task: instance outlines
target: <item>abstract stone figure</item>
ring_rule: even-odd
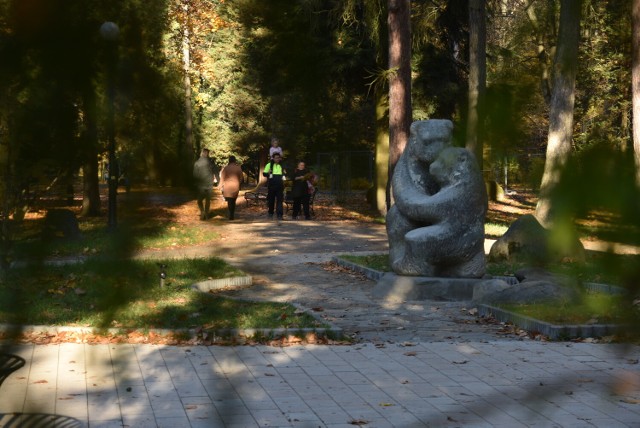
[[[413,122],[408,146],[398,162],[392,178],[393,193],[395,204],[389,211],[386,220],[390,251],[390,263],[394,272],[401,275],[441,277],[459,277],[472,278],[484,276],[485,270],[484,243],[484,223],[487,207],[486,189],[474,156],[467,149],[451,147],[453,125],[448,119]]]

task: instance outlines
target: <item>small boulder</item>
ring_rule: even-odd
[[[584,260],[585,256],[584,245],[576,238],[571,240],[569,244],[559,248],[551,243],[551,232],[543,227],[533,215],[526,214],[515,221],[509,228],[506,233],[493,244],[489,253],[489,261],[494,262],[508,261],[513,262],[527,262],[538,266],[553,261],[561,261],[567,258],[575,260]]]
[[[494,293],[502,291],[512,286],[505,281],[500,279],[488,279],[475,284],[473,288],[472,301],[479,303],[485,303],[485,297],[490,295]]]

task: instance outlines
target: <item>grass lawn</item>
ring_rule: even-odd
[[[629,319],[629,312],[624,309],[624,300],[621,296],[598,293],[586,293],[579,302],[551,302],[536,304],[497,305],[502,309],[550,323],[556,325],[614,324],[620,324]]]
[[[0,288],[0,323],[108,328],[139,329],[168,328],[172,329],[201,327],[209,329],[244,328],[307,328],[322,327],[316,319],[307,314],[298,314],[294,306],[281,303],[258,303],[228,299],[192,290],[191,284],[210,278],[223,278],[243,274],[218,258],[155,261],[111,260],[93,259],[81,264],[54,267],[46,266],[13,269],[9,271]],[[167,265],[165,286],[161,289],[159,278],[159,263]]]
[[[188,201],[180,204],[156,207],[141,205],[144,201],[130,202],[129,210],[120,216],[116,233],[107,230],[104,217],[77,217],[82,238],[76,240],[60,239],[43,240],[41,236],[44,220],[43,214],[39,217],[22,222],[14,234],[13,253],[16,258],[31,258],[85,254],[111,254],[115,251],[121,252],[131,252],[141,249],[152,249],[178,247],[197,245],[218,239],[219,235],[210,229],[203,228],[201,223],[180,221],[182,213],[189,205]]]

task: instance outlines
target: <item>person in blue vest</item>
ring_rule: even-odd
[[[284,187],[285,171],[281,164],[282,157],[279,153],[275,153],[272,159],[265,167],[263,174],[268,179],[267,184],[268,191],[267,198],[269,219],[272,219],[275,211],[278,220],[282,220],[283,216],[283,205]]]

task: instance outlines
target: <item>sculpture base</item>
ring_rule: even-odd
[[[486,278],[449,278],[431,277],[403,276],[392,273],[385,273],[378,281],[373,290],[372,296],[376,299],[392,302],[398,302],[412,300],[432,300],[459,301],[472,300],[474,286],[482,281],[486,281]]]

